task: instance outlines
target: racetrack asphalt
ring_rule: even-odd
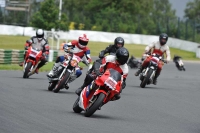
[[[164,66],[158,81],[158,85],[149,85],[145,88],[139,88],[140,82],[139,78],[134,76],[136,69],[130,69],[127,81],[127,85],[120,96],[122,96],[120,100],[110,102],[105,105],[92,116],[88,118],[81,114],[74,113],[72,107],[77,97],[77,96],[74,92],[83,82],[86,73],[86,69],[83,70],[82,76],[70,84],[69,90],[64,89],[57,93],[47,91],[48,81],[46,76],[47,72],[42,72],[27,79],[22,79],[23,71],[8,71],[0,70],[0,133],[101,133],[105,132],[112,133],[200,133],[200,90],[199,83],[200,71],[199,73],[200,63],[185,62],[186,71],[178,71],[175,67],[174,63],[172,62]]]

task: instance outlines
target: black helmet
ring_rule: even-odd
[[[36,36],[39,40],[43,38],[44,37],[44,33],[43,29],[38,29],[36,32]]]
[[[116,58],[117,62],[121,65],[124,65],[127,61],[129,57],[129,52],[126,48],[123,47],[119,48],[116,52]]]
[[[124,45],[124,39],[121,37],[117,37],[116,39],[115,37],[114,44],[118,50],[119,47],[116,45],[118,44],[122,44],[122,48]]]
[[[162,33],[161,35],[160,33],[159,40],[159,41],[161,45],[165,45],[166,44],[168,39],[168,35],[166,33]],[[160,40],[165,39],[167,41],[164,42]]]

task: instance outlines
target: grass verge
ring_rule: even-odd
[[[21,72],[23,68],[17,64],[2,64],[4,65],[0,64],[0,70],[21,70]],[[55,62],[49,62],[41,68],[40,69],[39,71],[44,72],[49,72],[51,70],[54,63]],[[79,63],[79,66],[84,67],[86,66],[82,63]]]
[[[14,36],[0,35],[0,49],[16,49],[23,50],[24,48],[24,44],[26,40],[30,39],[30,37],[26,36]],[[196,58],[196,53],[186,51],[173,48],[170,48],[171,54],[172,59],[174,55],[175,54],[180,56],[184,59],[182,60],[192,60],[197,61],[200,59]],[[99,52],[107,47],[110,43],[96,42],[89,42],[89,44],[88,45],[91,51],[91,56],[98,56]],[[134,55],[136,57],[140,58],[142,55],[146,46],[145,45],[127,44],[124,46],[129,50],[130,54],[130,55]],[[0,70],[22,70],[22,68],[15,64],[7,65],[0,65]],[[40,71],[49,71],[51,68],[53,64],[54,63],[48,63],[48,64],[43,67],[42,67]],[[63,40],[60,40],[60,42],[63,42]],[[50,44],[53,41],[49,41]],[[51,47],[51,44],[50,45]]]

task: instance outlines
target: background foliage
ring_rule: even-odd
[[[59,7],[59,0],[45,0],[39,3],[34,0],[31,0],[30,13],[19,11],[9,11],[3,12],[0,9],[0,23],[7,24],[29,26],[33,26],[37,28],[42,28],[46,30],[50,30],[51,28],[55,28],[57,30],[61,30],[66,31],[70,29],[79,30],[90,30],[110,32],[131,33],[138,34],[157,35],[163,32],[165,32],[170,35],[168,36],[182,39],[199,42],[200,25],[200,0],[194,0],[193,2],[189,2],[185,10],[185,17],[180,19],[175,14],[176,10],[172,10],[171,5],[168,0],[100,0],[62,0],[62,13],[61,20],[58,19]]]

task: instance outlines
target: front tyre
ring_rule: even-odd
[[[26,66],[24,74],[23,73],[23,78],[29,78],[28,73],[29,73],[32,66],[32,62],[28,62]]]
[[[105,94],[104,93],[100,93],[98,96],[98,97],[91,106],[87,108],[84,115],[87,117],[89,117],[94,114],[97,109],[99,109],[99,108],[102,104],[105,97]]]
[[[56,86],[54,90],[53,88],[53,92],[57,93],[61,90],[60,89],[64,88],[64,83],[65,85],[66,81],[67,83],[70,77],[70,72],[66,71],[66,72],[62,77],[60,81],[59,80]]]
[[[55,87],[57,82],[50,82],[48,88],[49,91],[52,91]]]
[[[73,111],[76,113],[80,113],[82,110],[79,106],[78,102],[79,104],[79,99],[81,98],[78,97],[73,106]]]
[[[151,75],[152,75],[153,71],[152,69],[149,69],[147,74],[146,77],[143,78],[143,80],[140,85],[141,88],[145,88],[146,85],[149,80]]]

